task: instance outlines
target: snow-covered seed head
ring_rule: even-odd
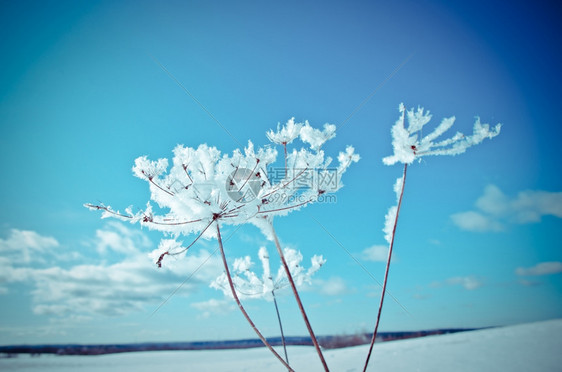
[[[232,201],[239,203],[247,203],[252,201],[257,198],[262,187],[266,181],[261,179],[261,172],[255,172],[254,170],[246,168],[235,168],[227,179],[225,185],[228,195]]]
[[[281,129],[279,122],[277,126],[277,131],[269,130],[266,134],[267,138],[272,142],[276,144],[285,145],[289,144],[298,137],[303,126],[303,123],[295,123],[295,119],[293,116]]]
[[[133,169],[134,175],[148,182],[152,196],[145,209],[134,213],[131,207],[122,213],[108,206],[87,204],[90,209],[103,210],[103,217],[112,217],[143,225],[176,237],[195,234],[195,240],[181,251],[185,251],[199,238],[208,239],[217,237],[216,229],[208,228],[214,223],[237,225],[251,223],[257,226],[269,237],[269,224],[273,217],[286,215],[318,200],[319,196],[329,192],[334,192],[342,187],[341,177],[351,163],[358,161],[359,157],[350,145],[337,158],[340,165],[329,168],[332,161],[320,148],[328,140],[335,136],[335,126],[327,123],[322,130],[312,128],[308,122],[297,123],[291,118],[284,127],[278,126],[277,132],[269,130],[266,135],[273,143],[283,145],[284,165],[276,166],[278,153],[274,146],[255,147],[250,140],[244,149],[236,149],[230,154],[222,154],[217,148],[202,144],[195,148],[178,145],[173,151],[173,158],[169,163],[168,159],[149,160],[145,155],[136,159]],[[286,145],[299,138],[306,147],[287,150]],[[154,259],[159,267],[166,256],[178,254],[162,252]],[[164,214],[154,213],[153,202]],[[328,185],[320,183],[319,179],[335,181]],[[336,175],[330,178],[330,171]]]
[[[239,298],[256,299],[263,298],[269,301],[273,300],[272,291],[276,291],[287,287],[289,284],[285,271],[283,267],[279,267],[275,276],[272,275],[270,265],[269,257],[266,247],[260,247],[258,254],[259,258],[262,264],[262,273],[261,275],[251,270],[254,265],[250,256],[235,259],[232,272],[233,276],[233,281]],[[310,261],[310,265],[308,269],[301,265],[304,256],[298,251],[285,247],[284,252],[291,274],[296,285],[301,287],[305,283],[311,283],[312,276],[317,272],[326,261],[321,255],[314,255]],[[228,278],[224,272],[212,282],[210,287],[220,290],[227,296],[232,297],[232,293],[228,284]]]
[[[420,159],[424,156],[435,155],[455,155],[463,153],[469,148],[480,143],[487,138],[491,139],[499,134],[501,129],[501,123],[492,127],[488,124],[482,124],[479,118],[477,118],[473,128],[473,135],[467,136],[458,132],[453,136],[448,139],[437,141],[435,140],[452,127],[455,121],[455,117],[446,118],[430,133],[422,138],[422,129],[431,119],[430,112],[421,107],[416,110],[412,109],[406,110],[402,103],[399,108],[401,116],[394,125],[391,130],[394,154],[383,158],[384,164],[391,165],[400,162],[406,164],[410,164],[415,160]]]

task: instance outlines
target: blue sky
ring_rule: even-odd
[[[456,157],[428,157],[410,167],[397,234],[389,290],[397,300],[386,299],[381,330],[408,330],[444,327],[479,327],[541,320],[562,317],[562,201],[559,99],[561,50],[555,8],[547,3],[436,1],[354,2],[251,2],[51,1],[40,5],[26,1],[0,3],[1,52],[0,87],[0,160],[2,164],[0,235],[0,344],[76,342],[86,343],[229,339],[255,336],[229,300],[208,285],[222,270],[215,254],[153,315],[154,310],[216,249],[216,241],[200,241],[174,271],[158,270],[147,256],[163,236],[134,225],[104,219],[81,206],[87,202],[110,204],[116,208],[145,205],[149,197],[147,183],[132,176],[131,166],[137,156],[170,157],[177,143],[194,147],[203,142],[229,153],[250,139],[257,145],[266,145],[265,131],[293,117],[319,127],[327,122],[338,125],[337,137],[324,148],[332,156],[350,143],[363,158],[347,172],[336,203],[319,203],[275,221],[283,244],[301,251],[307,260],[316,253],[328,259],[302,297],[316,334],[339,334],[372,331],[380,287],[346,252],[351,254],[381,282],[385,265],[379,258],[385,212],[396,201],[391,187],[402,168],[383,166],[381,159],[392,152],[390,128],[399,115],[398,105],[423,106],[434,114],[433,122],[456,115],[455,131],[470,132],[476,115],[489,124],[503,123],[502,134]],[[259,246],[275,249],[255,227],[226,230],[228,258],[250,255],[256,263]],[[273,304],[250,299],[245,304],[265,336],[278,335]],[[293,299],[286,292],[279,300],[287,335],[307,334]],[[159,61],[222,125],[218,125],[155,61]]]

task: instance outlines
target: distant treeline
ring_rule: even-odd
[[[75,344],[53,345],[26,345],[0,346],[0,354],[11,357],[15,354],[30,354],[34,355],[45,354],[68,355],[96,355],[129,352],[152,351],[191,350],[245,349],[249,348],[264,347],[263,343],[258,339],[247,339],[243,340],[211,341],[185,342],[176,342],[168,343],[162,342],[126,344],[109,344],[89,345]],[[322,336],[318,337],[318,341],[323,348],[329,349],[353,346],[369,343],[372,334],[366,334]],[[380,332],[377,337],[378,341],[387,341],[428,336],[433,335],[453,333],[472,330],[474,329],[439,329],[425,331],[403,332]],[[286,337],[286,345],[309,346],[313,345],[310,337]],[[273,346],[283,345],[281,337],[267,338]]]

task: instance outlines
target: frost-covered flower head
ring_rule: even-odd
[[[277,130],[275,133],[272,129],[265,133],[267,137],[271,142],[281,145],[286,145],[291,143],[295,139],[299,136],[303,123],[295,123],[294,118],[292,118],[280,129],[280,123],[278,123]]]
[[[273,298],[272,291],[276,291],[290,285],[283,267],[279,267],[277,273],[274,278],[271,273],[268,250],[264,247],[260,247],[258,254],[261,262],[263,271],[261,277],[251,270],[253,263],[249,255],[235,260],[233,268],[234,277],[232,278],[238,297],[251,299],[264,298],[270,302]],[[307,269],[301,265],[303,258],[301,253],[293,249],[285,248],[284,252],[291,274],[296,285],[301,287],[305,282],[310,284],[312,276],[317,272],[326,261],[321,255],[314,255],[311,259],[311,266]],[[228,284],[228,278],[224,272],[212,282],[210,286],[221,291],[227,296],[233,297]]]
[[[403,104],[400,104],[399,110],[402,114],[391,129],[394,154],[383,159],[383,161],[386,165],[390,165],[400,162],[406,164],[410,164],[415,160],[427,155],[457,155],[465,152],[467,148],[480,143],[487,138],[491,139],[500,133],[501,123],[492,128],[487,124],[482,124],[478,117],[475,122],[472,135],[468,136],[458,132],[451,138],[435,142],[438,137],[451,128],[455,121],[455,117],[446,118],[429,134],[421,139],[422,128],[430,121],[431,117],[429,111],[424,112],[424,108],[419,107],[415,112],[414,109],[406,110]],[[406,129],[406,118],[408,122],[408,126]]]
[[[216,148],[203,144],[195,148],[179,145],[173,150],[174,156],[170,165],[167,159],[149,160],[145,155],[136,159],[133,169],[134,175],[148,182],[151,193],[151,199],[156,205],[148,202],[145,209],[136,212],[130,207],[123,213],[104,205],[85,204],[89,209],[103,210],[102,218],[113,217],[139,224],[174,236],[198,234],[195,239],[216,237],[216,230],[208,228],[215,222],[233,225],[252,223],[258,226],[269,237],[269,225],[273,217],[285,215],[314,202],[324,193],[336,191],[343,186],[341,177],[351,163],[358,161],[359,157],[351,146],[339,154],[337,167],[329,168],[332,160],[319,148],[326,140],[335,136],[335,126],[326,123],[323,131],[311,128],[309,124],[296,124],[292,118],[286,125],[278,130],[286,140],[298,134],[302,141],[310,146],[285,152],[285,166],[275,167],[278,151],[270,146],[256,148],[250,140],[244,150],[236,149],[230,154],[223,154]],[[162,257],[172,252],[163,252],[157,264],[161,264]],[[270,132],[270,137],[275,139],[277,135]],[[176,254],[182,250],[175,249]],[[188,249],[193,243],[183,249]]]
[[[335,137],[336,126],[328,123],[324,124],[324,129],[322,130],[317,129],[310,126],[308,122],[305,122],[305,124],[302,128],[300,133],[300,137],[302,141],[309,144],[313,150],[319,150],[324,143],[329,140]]]
[[[279,123],[276,132],[270,130],[265,134],[271,142],[281,145],[286,145],[292,143],[296,138],[300,138],[302,142],[309,144],[311,149],[316,151],[320,149],[325,142],[335,137],[336,133],[336,126],[328,123],[324,124],[323,130],[316,129],[311,126],[308,121],[301,123],[295,123],[295,119],[291,118],[282,128]]]
[[[455,121],[455,117],[446,118],[429,134],[421,138],[422,129],[431,119],[430,113],[422,108],[406,110],[403,104],[400,104],[399,109],[401,116],[391,129],[394,154],[383,159],[384,164],[391,165],[400,162],[404,164],[410,164],[415,160],[430,155],[455,155],[463,153],[470,147],[480,143],[487,138],[491,139],[500,133],[501,123],[492,128],[487,124],[481,124],[480,119],[476,119],[472,135],[468,136],[458,132],[451,138],[435,142],[438,137],[451,128]],[[385,234],[385,239],[389,244],[394,234],[393,230],[395,226],[401,193],[404,185],[404,176],[397,178],[394,187],[397,204],[389,209],[385,217],[385,222],[383,230]],[[406,127],[406,118],[408,122],[408,127]]]

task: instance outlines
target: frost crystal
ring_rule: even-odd
[[[341,177],[352,163],[358,161],[359,157],[351,146],[339,154],[337,167],[328,168],[332,161],[320,148],[324,142],[335,136],[335,126],[327,123],[322,130],[313,129],[308,122],[298,124],[291,118],[283,128],[278,127],[277,132],[270,131],[266,134],[271,141],[285,145],[285,166],[276,166],[277,150],[269,146],[256,148],[250,140],[244,150],[236,149],[230,154],[222,154],[217,148],[202,144],[196,148],[179,145],[172,151],[174,155],[170,167],[167,159],[152,161],[145,156],[137,158],[133,170],[134,175],[148,182],[152,200],[156,205],[148,202],[145,209],[135,212],[129,207],[123,213],[104,205],[85,204],[87,208],[103,211],[102,218],[111,217],[140,224],[175,236],[197,234],[196,240],[183,249],[163,250],[156,263],[160,265],[165,255],[175,255],[186,250],[199,238],[214,238],[217,230],[209,228],[215,222],[233,225],[249,223],[255,224],[270,238],[271,218],[288,214],[316,201],[324,192],[334,192],[342,187]],[[286,145],[298,137],[310,146],[286,152]],[[329,188],[318,180],[330,180]]]
[[[252,299],[264,298],[269,301],[273,300],[272,291],[276,291],[290,285],[283,267],[280,266],[274,279],[271,273],[269,261],[269,255],[265,247],[261,247],[258,253],[262,266],[263,271],[261,277],[251,270],[253,263],[250,256],[235,259],[233,267],[233,280],[238,297],[241,299],[247,298]],[[311,278],[320,268],[327,261],[320,255],[314,255],[311,259],[311,266],[307,269],[300,265],[303,259],[302,254],[294,249],[286,248],[284,254],[294,281],[297,286],[301,286],[306,282],[311,284]],[[211,283],[211,287],[222,291],[227,296],[233,297],[228,284],[228,279],[225,273],[223,273]]]
[[[500,134],[501,124],[497,124],[494,128],[490,128],[489,124],[482,124],[478,117],[475,122],[472,135],[468,136],[458,132],[453,137],[437,142],[433,142],[441,135],[451,128],[455,121],[455,117],[446,118],[428,135],[420,139],[423,127],[430,121],[431,117],[429,111],[425,112],[423,108],[419,107],[415,112],[414,109],[406,110],[402,103],[398,109],[402,114],[391,129],[394,154],[383,159],[384,164],[388,165],[392,165],[398,162],[410,164],[415,160],[427,155],[457,155],[465,152],[467,148],[480,143],[486,138],[490,139]],[[408,127],[405,127],[407,117]]]
[[[392,237],[398,209],[398,205],[390,207],[385,217],[385,221],[383,231],[385,234],[385,239],[390,245]],[[404,178],[402,177],[398,177],[394,185],[394,191],[396,195],[397,205],[399,200],[402,186]]]
[[[335,137],[336,126],[328,123],[324,124],[324,130],[322,131],[314,128],[310,126],[306,121],[300,132],[300,137],[302,141],[309,144],[313,150],[319,150],[324,143],[329,140]]]
[[[291,118],[286,124],[282,129],[279,123],[277,127],[277,132],[273,132],[273,130],[269,130],[266,135],[271,142],[281,145],[289,144],[295,139],[299,136],[303,123],[294,123],[294,118]]]

